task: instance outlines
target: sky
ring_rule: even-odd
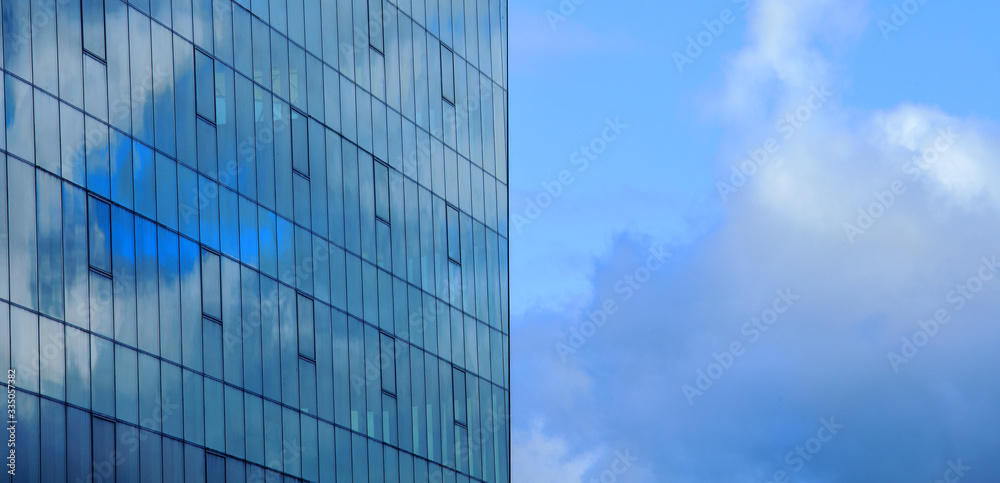
[[[516,0],[509,5],[511,294],[512,342],[513,481],[530,482],[839,482],[1000,481],[999,353],[1000,241],[1000,39],[995,26],[1000,4],[983,0],[718,0],[702,1]]]

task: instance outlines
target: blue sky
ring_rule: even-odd
[[[985,1],[745,0],[626,2],[564,0],[562,14],[557,0],[523,0],[510,3],[511,270],[514,481],[652,481],[930,481],[957,476],[968,482],[1000,480],[996,375],[1000,282],[993,256],[1000,258],[1000,95],[1000,37],[995,33],[1000,4]]]

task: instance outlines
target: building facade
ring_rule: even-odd
[[[0,0],[2,16],[0,197],[0,368],[7,374],[9,450],[5,477],[12,481],[127,482],[319,481],[324,482],[509,482],[509,380],[506,0]]]

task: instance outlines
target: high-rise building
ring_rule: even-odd
[[[428,482],[509,482],[509,387],[506,0],[0,0],[2,10],[0,208],[0,367],[8,397],[6,424],[13,447],[4,473],[14,481],[125,482],[227,481]]]

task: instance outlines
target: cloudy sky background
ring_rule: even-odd
[[[630,456],[628,468],[606,481],[663,482],[771,481],[779,470],[798,482],[936,481],[961,461],[964,482],[1000,481],[1000,382],[1000,278],[984,261],[1000,257],[1000,39],[995,25],[1000,5],[983,0],[925,1],[912,15],[892,17],[901,0],[736,0],[641,2],[585,1],[554,25],[547,11],[559,12],[558,0],[519,0],[510,4],[511,253],[514,482],[587,482],[623,465],[614,461]],[[768,146],[777,152],[743,184],[722,198],[719,188],[752,150]],[[727,9],[734,19],[680,72],[674,57]],[[687,398],[683,390],[736,342],[743,352],[702,394]],[[891,364],[889,356],[937,315],[948,319],[906,363]],[[616,119],[628,127],[582,170],[575,152],[601,135],[607,121]],[[822,418],[844,426],[807,461],[794,453],[823,427]],[[794,301],[765,332],[755,332],[750,319],[768,317],[780,290]],[[572,336],[608,301],[618,309],[589,338]],[[672,254],[664,267],[645,273],[651,247],[662,246]],[[864,233],[844,230],[878,202]],[[547,185],[559,195],[542,209],[532,207]],[[777,122],[790,113],[808,119],[793,129]],[[562,170],[570,171],[573,182],[558,182]]]

